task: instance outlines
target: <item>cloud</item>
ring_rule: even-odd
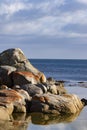
[[[83,34],[81,33],[80,35],[80,32],[78,33],[73,30],[68,30],[67,28],[67,31],[63,29],[67,26],[70,25],[87,25],[87,13],[86,15],[87,10],[84,11],[80,10],[79,11],[71,12],[65,12],[67,13],[62,12],[61,14],[58,14],[58,16],[47,16],[47,15],[39,17],[39,18],[32,20],[29,19],[25,20],[27,21],[23,20],[20,22],[21,21],[17,21],[13,22],[15,21],[5,23],[3,26],[1,24],[1,32],[0,32],[1,34],[18,35],[41,35],[48,36],[65,37],[83,37],[87,36],[87,34]]]
[[[41,2],[41,3],[36,5],[36,8],[41,10],[43,12],[48,14],[49,12],[52,13],[54,12],[54,9],[55,11],[59,9],[59,7],[65,4],[65,0],[60,0],[62,1],[58,0],[47,0],[49,1],[45,0],[45,2]],[[34,6],[34,8],[35,8],[35,7]]]
[[[51,0],[50,1],[48,0],[49,1],[45,0],[40,2],[38,2],[38,0],[37,1],[37,4],[36,2],[32,2],[24,0],[25,1],[20,0],[22,1],[18,0],[15,0],[11,2],[10,0],[3,0],[5,1],[1,2],[0,7],[0,15],[6,14],[9,15],[13,15],[15,13],[20,11],[21,10],[36,10],[34,9],[39,10],[43,12],[48,12],[52,10],[53,8],[58,7],[59,7],[65,3],[64,1],[66,0],[60,0],[62,1],[58,0],[53,0],[55,1]]]
[[[75,0],[78,2],[83,4],[87,4],[87,0]]]
[[[74,11],[68,10],[70,11],[63,11],[62,12],[61,7],[67,6],[68,1],[62,0],[49,0],[39,1],[37,0],[37,2],[24,0],[15,0],[11,2],[10,1],[10,0],[3,1],[5,2],[1,2],[0,9],[1,9],[0,14],[2,17],[2,19],[0,21],[0,34],[8,35],[12,35],[17,36],[22,35],[39,36],[58,37],[86,37],[87,35],[86,33],[80,32],[73,29],[72,30],[72,25],[84,26],[86,26],[87,24],[87,9],[79,9]],[[69,26],[70,24],[71,28],[69,30],[68,25]],[[67,26],[67,29],[64,28],[66,28]],[[81,0],[77,0],[79,1]]]
[[[18,12],[22,10],[30,10],[32,8],[32,4],[26,4],[22,2],[18,1],[13,0],[15,1],[14,2],[10,2],[6,3],[8,2],[2,3],[1,2],[0,9],[0,15],[5,15],[12,16],[13,14]]]

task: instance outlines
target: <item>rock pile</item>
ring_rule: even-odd
[[[38,112],[47,113],[66,114],[73,114],[80,111],[83,108],[84,104],[84,100],[80,100],[76,95],[67,94],[67,93],[62,82],[56,81],[54,79],[50,78],[47,79],[46,76],[32,65],[31,64],[28,59],[24,56],[23,52],[18,48],[13,48],[15,49],[9,49],[1,53],[0,54],[0,119],[5,120],[9,120],[12,118],[12,114],[15,112]]]

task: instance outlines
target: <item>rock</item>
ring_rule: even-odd
[[[4,85],[3,84],[8,86],[11,87],[13,83],[12,84],[11,73],[14,71],[16,71],[16,68],[11,66],[3,65],[4,66],[0,66],[0,85]]]
[[[21,49],[17,48],[13,49],[9,49],[4,51],[5,52],[0,53],[0,65],[7,65],[15,67],[16,69],[20,71],[20,70],[23,71],[28,71],[33,73],[34,75],[38,76],[41,82],[46,82],[46,78],[44,74],[38,70],[32,65],[31,64],[27,58],[25,56]]]
[[[54,84],[55,82],[55,81],[52,77],[48,77],[47,80],[47,82],[51,83],[49,84]]]
[[[4,106],[8,112],[9,114],[9,115],[13,113],[14,112],[26,112],[26,104],[25,99],[29,100],[29,94],[28,97],[26,93],[28,92],[24,93],[24,90],[20,90],[20,92],[18,92],[14,90],[10,89],[11,90],[7,89],[7,91],[5,88],[4,90],[0,90],[0,106]]]
[[[20,71],[17,71],[13,72],[13,77],[12,75],[13,79],[13,84],[16,85],[21,85],[30,83],[31,84],[36,84],[41,82],[38,76],[33,74],[32,72]]]
[[[53,94],[59,95],[64,94],[68,93],[67,92],[65,88],[64,89],[64,85],[63,82],[56,81],[52,78],[48,78],[46,83],[43,84],[47,87],[47,91]]]
[[[16,89],[16,90],[20,95],[21,93],[21,95],[24,101],[25,100],[31,101],[31,97],[29,96],[28,92],[22,89]]]
[[[31,97],[37,94],[43,94],[43,93],[42,89],[33,84],[27,84],[20,86],[22,90],[23,89],[28,92],[28,93]]]
[[[52,93],[53,94],[57,94],[57,89],[56,85],[49,84],[48,87],[48,92]]]
[[[65,88],[64,89],[64,85],[63,82],[56,81],[55,84],[57,90],[57,94],[61,95],[62,94],[66,94],[67,92]]]
[[[82,98],[81,100],[84,106],[86,106],[87,104],[87,99]]]
[[[47,86],[43,85],[45,84],[38,83],[37,85],[36,83],[36,86],[42,89],[43,93],[47,93]]]
[[[1,91],[3,89],[8,89],[7,85],[1,85],[0,87]]]
[[[33,96],[32,100],[32,104],[30,110],[32,112],[39,112],[48,113],[61,114],[65,114],[63,113],[68,114],[75,114],[75,113],[80,111],[83,107],[83,105],[81,101],[76,95],[67,94],[61,95],[63,96],[51,94],[44,94],[42,95],[37,95]]]

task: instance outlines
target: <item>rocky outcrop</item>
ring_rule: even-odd
[[[86,100],[81,100],[75,95],[68,94],[64,86],[63,82],[54,80],[55,79],[51,78],[46,79],[46,76],[41,72],[34,67],[33,67],[29,61],[24,55],[22,51],[18,48],[14,49],[9,49],[5,51],[0,54],[0,119],[5,120],[12,120],[12,117],[13,113],[27,113],[25,112],[31,113],[36,112],[49,113],[61,115],[68,114],[75,114],[81,110],[87,103],[86,104]],[[5,116],[2,115],[6,114],[5,115]]]
[[[46,82],[46,78],[44,74],[34,67],[25,56],[21,49],[17,48],[13,49],[9,49],[5,51],[3,51],[0,55],[0,65],[6,65],[14,67],[19,71],[27,71],[31,72],[35,75],[38,76],[39,80],[42,82]]]

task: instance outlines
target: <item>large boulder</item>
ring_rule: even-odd
[[[80,111],[83,107],[83,103],[81,101],[78,97],[79,96],[77,96],[73,94],[72,95],[70,94],[65,94],[61,96],[60,95],[48,94],[45,94],[41,95],[37,95],[33,96],[32,101],[32,105],[30,109],[31,112],[39,112],[48,113],[63,114],[75,114],[75,113]]]
[[[10,49],[6,50],[1,53],[0,54],[0,65],[6,65],[15,67],[18,71],[27,71],[31,72],[35,75],[38,76],[41,82],[46,82],[46,78],[44,74],[34,67],[25,56],[21,49],[17,48],[13,49]]]

